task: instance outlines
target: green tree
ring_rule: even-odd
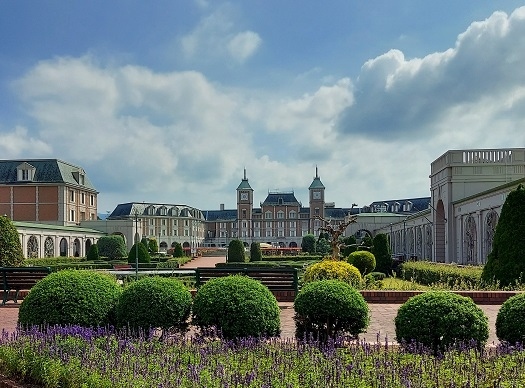
[[[90,261],[99,260],[100,258],[100,256],[98,246],[97,244],[92,244],[89,249],[87,256],[87,260]]]
[[[316,253],[323,255],[327,255],[332,253],[332,247],[328,239],[322,238],[317,241],[316,248]]]
[[[22,248],[17,230],[11,220],[6,216],[0,216],[0,266],[19,266],[24,258]]]
[[[155,254],[159,251],[159,247],[156,238],[153,237],[148,239],[148,243],[147,248],[150,253],[151,254]]]
[[[185,256],[184,251],[181,244],[177,242],[176,241],[174,248],[173,257],[180,258],[178,257],[183,257]]]
[[[375,257],[376,261],[376,266],[375,271],[380,272],[387,274],[391,274],[393,261],[389,242],[387,234],[378,234],[373,238],[373,243],[372,252]]]
[[[228,248],[228,252],[227,259],[228,262],[245,262],[245,254],[244,245],[241,240],[235,239],[230,241]]]
[[[358,246],[358,250],[362,250],[371,251],[373,248],[373,240],[371,236],[367,233],[363,239],[359,247]]]
[[[141,263],[149,263],[151,260],[151,258],[147,248],[142,243],[142,242],[138,242],[138,248],[136,245],[137,243],[133,245],[129,252],[128,257],[128,263],[132,264],[136,263],[136,256],[138,250],[138,262]]]
[[[310,234],[303,236],[301,245],[302,251],[308,253],[312,254],[316,252],[316,240],[314,235]]]
[[[100,256],[105,257],[111,260],[127,257],[127,249],[123,237],[119,235],[112,235],[108,236],[104,236],[99,239],[97,243],[99,251]]]
[[[353,252],[357,250],[357,239],[352,235],[353,236],[348,236],[343,239],[343,244],[342,255],[343,257],[347,257]]]
[[[261,245],[257,242],[252,242],[250,246],[250,261],[254,262],[255,261],[261,261],[262,259],[262,252],[260,246]]]
[[[495,231],[492,250],[488,257],[482,273],[482,280],[486,283],[498,282],[502,286],[507,286],[518,282],[523,283],[525,275],[525,189],[521,183],[517,188],[509,193],[502,208],[501,214]]]

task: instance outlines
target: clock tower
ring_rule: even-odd
[[[248,181],[246,174],[246,169],[244,169],[244,177],[236,190],[237,192],[237,238],[246,243],[250,242],[253,236],[252,222],[253,204],[253,190]]]
[[[321,181],[318,173],[318,169],[316,165],[315,175],[314,179],[309,187],[309,199],[310,221],[310,228],[309,232],[317,236],[319,233],[318,229],[322,224],[318,217],[324,218],[325,200],[325,187]]]

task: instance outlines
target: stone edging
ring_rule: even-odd
[[[424,291],[407,291],[379,290],[361,290],[360,292],[368,303],[385,304],[403,304],[410,298],[414,296],[426,292]],[[470,297],[477,305],[500,305],[513,296],[522,293],[521,291],[453,291],[453,292],[463,296]]]

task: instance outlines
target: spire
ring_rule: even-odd
[[[325,188],[320,179],[318,172],[318,167],[316,164],[315,172],[315,176],[309,188],[310,189],[323,189]]]
[[[246,167],[244,169],[244,176],[243,180],[247,180]]]
[[[252,189],[248,181],[246,168],[244,168],[244,173],[243,178],[237,189],[238,190],[252,190]]]
[[[315,171],[315,178],[313,179],[318,178],[319,178],[318,171],[318,167],[316,164]]]

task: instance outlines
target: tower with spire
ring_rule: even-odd
[[[319,175],[318,171],[318,167],[316,165],[315,172],[315,176],[309,188],[309,199],[310,221],[310,232],[317,236],[319,232],[318,229],[321,223],[318,217],[325,218],[325,187],[321,181]]]
[[[247,241],[253,236],[252,227],[253,205],[253,190],[248,181],[246,169],[244,167],[244,177],[236,190],[237,194],[237,237],[243,241]]]

